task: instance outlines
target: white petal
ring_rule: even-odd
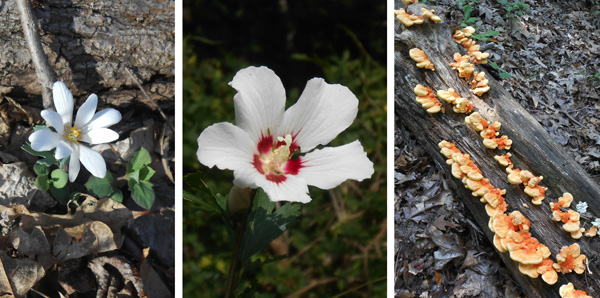
[[[273,134],[278,128],[282,120],[285,107],[285,91],[279,77],[271,70],[265,67],[249,67],[239,71],[229,84],[239,92],[234,97],[236,125],[246,131],[254,142],[257,143],[262,135],[268,135],[269,130]]]
[[[31,142],[31,146],[33,150],[38,151],[48,151],[52,149],[57,147],[59,141],[63,140],[63,137],[49,129],[42,129],[35,132],[30,135],[28,140]]]
[[[79,159],[86,169],[94,176],[100,178],[104,178],[106,174],[106,164],[100,153],[97,152],[83,145],[79,145],[80,154]]]
[[[80,149],[79,151],[80,146],[72,146],[73,151],[72,151],[69,163],[69,178],[70,182],[74,182],[80,170],[80,163],[79,159],[80,155]]]
[[[73,107],[74,105],[73,96],[71,92],[67,87],[64,82],[60,81],[56,81],[53,86],[53,99],[56,110],[63,120],[64,125],[68,125],[71,126],[72,122]]]
[[[91,94],[86,101],[82,104],[77,112],[75,120],[75,126],[79,128],[83,127],[86,124],[92,119],[96,110],[97,106],[98,98],[95,94]]]
[[[249,135],[242,129],[230,123],[223,122],[215,124],[205,129],[198,138],[198,146],[197,156],[200,162],[208,167],[212,167],[216,165],[219,169],[229,169],[234,170],[246,168],[252,163],[254,151],[256,147],[255,143],[251,140]]]
[[[58,145],[55,154],[55,158],[58,160],[60,160],[70,155],[72,152],[73,151],[71,147],[67,142],[63,141],[60,141]]]
[[[97,128],[105,128],[113,125],[117,123],[121,120],[121,113],[117,110],[111,108],[107,108],[96,113],[89,122],[80,128],[83,133],[90,131]]]
[[[64,133],[64,125],[63,120],[60,115],[56,112],[51,110],[43,110],[42,112],[41,110],[41,115],[44,119],[46,122],[48,126],[55,128],[57,133],[61,135],[65,134]]]
[[[249,163],[239,163],[234,171],[234,179],[233,184],[241,188],[256,188],[255,180],[260,176],[263,176],[256,169],[253,164]]]
[[[282,133],[294,135],[294,140],[301,148],[302,152],[308,152],[316,146],[321,144],[324,145],[328,143],[351,124],[356,117],[358,109],[358,100],[354,94],[346,87],[338,84],[328,84],[322,79],[317,78],[309,80],[297,103],[290,107],[285,113],[282,125]]]
[[[311,152],[302,157],[302,167],[298,173],[298,177],[305,179],[308,185],[313,185],[322,189],[330,189],[337,186],[346,180],[351,179],[360,181],[370,177],[374,173],[373,164],[368,158],[362,146],[358,140],[351,143],[338,147],[329,147]]]
[[[92,144],[97,144],[108,143],[117,140],[119,137],[118,133],[110,129],[106,128],[97,128],[93,130],[83,134],[80,140]]]
[[[290,175],[286,175],[286,180],[279,183],[267,180],[263,175],[260,175],[260,179],[257,179],[257,185],[262,188],[268,195],[270,200],[274,202],[279,201],[285,201],[306,203],[312,200],[308,194],[308,187],[306,182],[302,179],[296,176]]]

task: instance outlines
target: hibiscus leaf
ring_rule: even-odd
[[[146,210],[150,210],[154,202],[155,198],[155,194],[152,188],[153,184],[147,181],[141,181],[137,182],[133,179],[129,179],[129,186],[133,200],[140,206]]]
[[[194,203],[194,206],[209,213],[215,213],[226,217],[225,211],[227,198],[224,196],[214,194],[203,181],[203,173],[200,171],[185,175],[183,179],[186,186],[183,191],[183,198]]]
[[[288,203],[274,211],[275,203],[271,202],[265,192],[259,188],[254,198],[252,207],[248,216],[247,227],[242,240],[240,250],[240,261],[244,262],[256,253],[262,250],[283,233],[290,226],[296,223],[297,218],[300,214],[300,204],[296,204]]]
[[[143,167],[150,164],[152,160],[148,151],[143,147],[142,147],[136,152],[135,152],[131,159],[129,161],[127,165],[127,173],[129,174],[139,170]]]

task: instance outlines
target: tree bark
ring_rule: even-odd
[[[152,107],[152,103],[145,97],[129,74],[126,69],[130,69],[140,80],[142,85],[152,98],[164,109],[174,109],[174,0],[152,1],[148,0],[113,1],[62,0],[34,1],[32,9],[39,30],[42,47],[48,58],[51,70],[56,74],[56,80],[64,81],[81,104],[91,92],[98,94],[101,102],[122,108],[142,104]],[[38,101],[43,89],[37,82],[37,78],[27,46],[19,19],[17,1],[1,1],[0,9],[0,93],[27,103],[33,98]]]
[[[443,140],[453,142],[464,153],[470,154],[472,159],[494,186],[508,191],[505,196],[510,211],[518,210],[531,220],[531,234],[551,249],[553,261],[563,246],[578,243],[589,262],[589,270],[584,275],[560,274],[558,282],[552,286],[545,284],[541,278],[533,279],[519,272],[517,262],[511,260],[508,253],[499,253],[515,281],[519,284],[528,297],[559,297],[558,290],[561,285],[572,282],[576,289],[587,291],[588,295],[600,292],[600,271],[597,262],[600,245],[598,236],[593,238],[572,239],[568,233],[562,230],[562,223],[552,221],[549,201],[555,202],[565,192],[570,192],[574,198],[571,208],[581,201],[588,202],[588,213],[600,215],[600,188],[563,148],[555,142],[539,123],[481,66],[476,66],[476,72],[485,71],[491,89],[480,98],[471,93],[467,83],[448,64],[453,61],[453,53],[466,54],[466,50],[452,40],[452,34],[456,28],[450,28],[448,20],[435,24],[427,20],[422,24],[408,28],[395,20],[395,109],[397,119],[414,134],[421,144],[426,147],[439,169],[447,175],[448,183],[463,201],[491,243],[494,235],[488,228],[489,218],[482,203],[451,174],[451,167],[445,163],[446,158],[440,153],[438,143]],[[514,143],[509,151],[513,156],[511,160],[517,168],[530,171],[535,175],[544,177],[540,185],[547,187],[546,197],[541,206],[531,205],[531,199],[524,193],[521,185],[508,184],[506,170],[494,160],[493,156],[507,153],[501,150],[491,150],[484,147],[479,133],[464,122],[465,114],[454,113],[450,105],[441,101],[445,107],[445,113],[429,114],[415,100],[414,88],[418,83],[430,88],[435,92],[452,88],[461,96],[473,101],[474,109],[490,122],[498,121],[502,124],[501,135],[507,135]],[[422,49],[435,65],[436,71],[419,69],[409,55],[409,50],[415,47]],[[421,4],[409,5],[409,12],[421,16]],[[443,9],[434,7],[437,15],[444,16]],[[586,229],[590,226],[587,220]]]

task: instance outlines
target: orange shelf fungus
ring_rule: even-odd
[[[402,0],[402,1],[405,5],[409,5],[418,3],[418,0]]]
[[[453,104],[453,111],[457,113],[469,113],[473,111],[473,106],[471,102],[466,98],[462,98],[451,88],[446,91],[444,90],[439,90],[437,93],[438,97],[447,102]]]
[[[423,22],[423,18],[419,16],[417,16],[413,14],[409,14],[402,8],[398,10],[393,11],[397,19],[407,27],[409,27],[415,24],[422,24]]]
[[[475,31],[475,30],[473,27],[469,26],[461,30],[456,30],[453,36],[454,41],[462,45],[463,42],[469,39]]]
[[[422,105],[422,107],[426,109],[429,114],[437,113],[442,111],[442,105],[439,101],[435,95],[432,90],[419,84],[414,88],[414,92],[417,96],[416,101]]]
[[[557,263],[552,266],[558,271],[564,274],[569,273],[573,271],[578,274],[582,274],[585,270],[585,266],[586,256],[580,253],[580,246],[576,243],[569,246],[562,247],[559,253],[556,257]]]
[[[474,71],[474,65],[469,62],[469,57],[470,56],[466,55],[463,56],[458,53],[455,53],[453,57],[456,62],[448,64],[452,67],[452,69],[458,70],[459,74],[459,77],[467,79],[467,80],[470,79]]]
[[[438,23],[442,21],[442,19],[438,16],[433,13],[436,11],[432,10],[429,10],[425,8],[421,8],[422,16],[422,18],[428,18],[435,23]]]
[[[533,278],[537,278],[541,275],[543,280],[548,284],[552,285],[556,283],[558,279],[558,275],[556,271],[553,267],[554,261],[546,257],[541,263],[537,264],[523,264],[519,263],[519,270],[520,272]]]
[[[465,122],[470,125],[473,126],[476,131],[481,131],[486,128],[487,128],[488,124],[487,120],[486,120],[477,112],[475,112],[465,118]]]
[[[484,53],[480,52],[480,46],[476,44],[476,42],[470,38],[475,31],[475,29],[469,26],[461,30],[456,30],[453,36],[454,41],[460,44],[466,49],[471,62],[476,65],[481,64],[486,64],[490,53]]]
[[[566,211],[563,211],[559,208],[568,208],[574,199],[570,193],[564,193],[562,197],[559,198],[557,203],[550,202],[550,206],[552,211],[552,220],[563,223],[563,230],[570,233],[572,238],[577,239],[582,238],[585,229],[580,227],[580,214],[575,211],[570,209]]]
[[[417,48],[412,48],[409,52],[410,57],[416,62],[417,62],[416,66],[419,68],[429,69],[435,72],[435,68],[433,64],[428,58],[424,51],[421,50]]]
[[[472,93],[478,96],[482,96],[482,95],[490,90],[490,88],[488,85],[489,81],[485,77],[485,73],[483,72],[475,72],[474,78],[471,82],[470,85],[470,89]]]
[[[590,295],[589,297],[585,291],[578,290],[575,290],[573,284],[569,283],[565,285],[560,286],[559,293],[562,298],[592,298]]]
[[[512,169],[514,165],[512,163],[509,158],[513,156],[509,153],[508,153],[504,155],[498,155],[494,156],[494,158],[500,165],[506,167],[508,173],[509,169]]]
[[[585,231],[584,235],[589,238],[594,237],[596,236],[598,232],[598,228],[596,226],[592,226],[589,230]]]

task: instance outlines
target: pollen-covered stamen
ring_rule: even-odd
[[[67,125],[66,124],[64,129],[65,135],[65,137],[70,140],[78,143],[78,142],[81,138],[81,130],[79,129],[75,126],[71,127]]]
[[[267,175],[271,173],[280,174],[284,173],[282,166],[289,160],[290,154],[290,147],[292,144],[292,136],[289,134],[284,137],[286,138],[280,137],[277,138],[279,142],[283,142],[286,144],[275,148],[274,145],[272,152],[265,155],[261,156],[263,162],[262,167],[265,174]]]

